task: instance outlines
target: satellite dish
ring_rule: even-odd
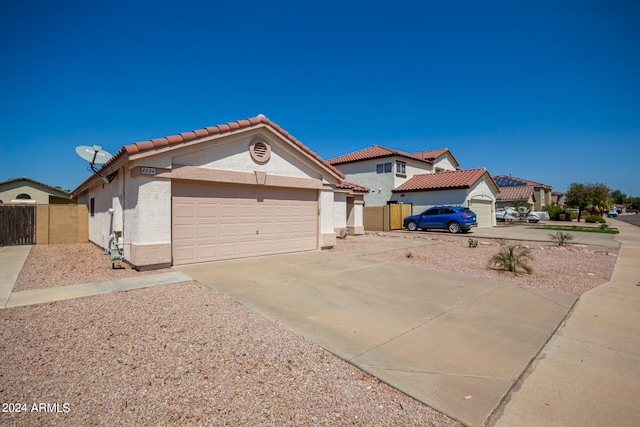
[[[101,147],[96,145],[92,146],[86,146],[82,145],[77,147],[76,148],[76,152],[80,157],[89,162],[93,164],[103,164],[113,156],[106,151],[101,149]]]
[[[111,154],[101,148],[100,146],[95,145],[93,146],[80,146],[76,147],[76,153],[82,158],[90,163],[90,169],[107,184],[111,182],[117,174],[117,170],[108,176],[102,176],[95,166],[97,164],[103,164],[107,162],[112,156]]]

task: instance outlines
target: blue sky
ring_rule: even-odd
[[[602,182],[629,195],[640,196],[640,2],[634,1],[347,1],[300,2],[282,1],[185,1],[177,2],[67,2],[11,1],[0,4],[0,181],[22,176],[72,190],[88,176],[87,165],[73,152],[77,145],[99,145],[112,154],[126,144],[264,114],[326,159],[375,144],[408,151],[449,147],[464,168],[487,167],[492,174],[510,174],[551,185],[558,191],[565,191],[571,182]]]

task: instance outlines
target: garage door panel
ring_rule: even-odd
[[[493,203],[489,201],[481,200],[470,200],[470,209],[477,215],[478,228],[485,228],[493,226]]]
[[[196,257],[196,246],[192,245],[176,245],[173,249],[173,258],[175,264],[182,264],[188,262]]]
[[[220,238],[219,225],[215,224],[202,223],[198,225],[198,240],[203,241],[210,240],[214,240]]]
[[[174,231],[178,241],[195,241],[195,236],[197,235],[196,230],[196,224],[174,224]]]
[[[316,249],[318,240],[317,219],[317,191],[311,190],[208,184],[181,182],[174,182],[173,205],[173,242],[174,264],[181,264]]]
[[[178,202],[173,204],[173,216],[174,220],[190,219],[195,216],[195,205],[191,202]]]

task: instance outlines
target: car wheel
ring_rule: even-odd
[[[417,224],[415,221],[411,221],[407,224],[407,228],[411,231],[416,231],[418,229]]]
[[[529,219],[529,221],[528,219],[529,223],[536,223],[540,220],[534,219]]]
[[[452,222],[448,224],[448,231],[454,234],[459,233],[461,230],[461,225],[456,222]]]

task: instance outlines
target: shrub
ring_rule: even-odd
[[[478,244],[478,240],[477,240],[470,238],[468,242],[470,248],[477,248]]]
[[[558,243],[558,246],[565,246],[565,243],[569,240],[573,239],[573,236],[567,233],[561,232],[560,231],[553,234],[551,236],[552,241]]]
[[[520,247],[516,245],[508,245],[502,244],[499,252],[491,258],[490,262],[492,262],[494,267],[498,267],[504,270],[513,272],[517,274],[518,270],[520,269],[524,270],[527,274],[531,274],[533,270],[526,262],[528,260],[533,260],[529,248],[524,247]]]
[[[549,215],[551,220],[560,220],[560,214],[565,213],[566,215],[566,211],[560,206],[554,203],[548,205],[543,208]]]
[[[601,225],[600,223],[599,229],[602,230],[608,230],[609,227],[608,226],[606,223],[602,223]]]
[[[409,259],[414,258],[414,255],[410,252],[409,252],[405,254],[405,257]]]
[[[594,215],[590,215],[586,217],[585,222],[590,223],[606,223],[606,221],[602,216]]]

